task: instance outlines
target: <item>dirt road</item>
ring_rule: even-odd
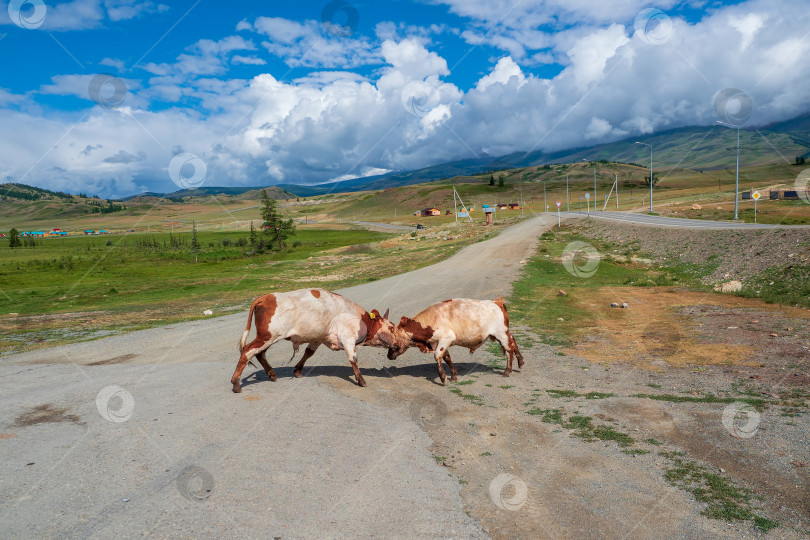
[[[340,395],[324,382],[334,382],[354,389],[345,355],[321,350],[310,360],[305,378],[293,380],[289,344],[281,343],[267,353],[280,378],[272,384],[262,372],[247,377],[242,395],[232,395],[228,382],[237,359],[236,345],[247,315],[238,315],[153,329],[3,358],[0,366],[0,518],[9,537],[42,536],[95,537],[155,535],[159,537],[271,537],[342,536],[413,537],[417,536],[476,537],[486,534],[463,510],[458,481],[435,461],[428,449],[432,442],[408,414]],[[468,247],[444,263],[341,292],[370,309],[392,307],[392,317],[413,313],[432,302],[452,296],[490,297],[505,293],[547,222],[539,217],[507,229],[498,238]],[[362,349],[359,362],[369,382],[367,393],[380,393],[386,364],[384,350]],[[420,367],[425,360],[413,354],[409,360]]]
[[[358,359],[369,387],[357,388],[344,354],[321,350],[308,362],[304,379],[293,379],[289,344],[278,344],[267,353],[280,378],[270,383],[262,370],[246,370],[242,395],[231,394],[229,380],[237,359],[236,348],[246,313],[145,331],[2,358],[0,366],[0,519],[8,536],[107,537],[111,536],[300,538],[304,537],[689,538],[759,536],[751,521],[709,520],[693,495],[666,482],[667,462],[657,451],[678,450],[747,485],[764,486],[766,510],[780,512],[781,527],[770,530],[769,538],[795,538],[808,528],[810,492],[806,465],[808,416],[782,417],[776,409],[763,411],[759,436],[733,439],[723,425],[724,404],[670,403],[635,396],[660,390],[698,396],[739,379],[739,373],[709,366],[692,373],[663,361],[648,370],[618,363],[596,363],[540,345],[523,351],[528,364],[505,380],[484,347],[471,356],[460,350],[453,355],[461,379],[457,386],[440,386],[431,357],[413,350],[390,363],[382,350],[362,348]],[[448,297],[491,298],[508,292],[522,261],[532,255],[539,234],[557,221],[553,213],[509,227],[498,237],[468,247],[446,261],[417,271],[340,291],[369,309],[391,307],[393,320]],[[614,440],[586,440],[571,435],[571,429],[526,411],[561,411],[630,433],[648,454],[627,454]],[[585,399],[586,392],[610,392],[604,399]],[[554,395],[547,390],[576,391],[577,396]]]

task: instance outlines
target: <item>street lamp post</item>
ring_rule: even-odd
[[[719,121],[717,123],[726,127],[734,129],[736,128],[737,132],[736,162],[735,184],[734,205],[734,221],[738,220],[738,211],[739,189],[739,166],[740,144],[740,127],[729,124]]]
[[[650,147],[650,203],[649,213],[653,213],[653,148],[651,144],[639,142],[638,141],[634,144],[644,145]]]

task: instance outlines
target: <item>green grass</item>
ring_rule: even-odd
[[[757,528],[766,531],[778,526],[778,523],[768,518],[757,515],[753,503],[755,495],[751,490],[738,486],[729,479],[710,470],[705,466],[687,458],[681,452],[658,452],[670,462],[663,476],[667,482],[691,493],[697,501],[706,505],[701,513],[710,518],[728,521],[737,520],[752,521]]]
[[[757,298],[767,302],[789,305],[799,305],[805,307],[810,307],[810,266],[801,263],[797,259],[796,263],[771,268],[761,272],[746,281],[743,288],[739,294],[748,297]]]
[[[597,324],[592,311],[581,304],[580,300],[587,297],[589,291],[604,287],[651,286],[692,283],[699,284],[698,280],[684,268],[647,268],[616,260],[612,257],[613,251],[617,246],[601,241],[588,238],[563,229],[562,231],[548,231],[541,236],[538,252],[524,267],[522,275],[513,285],[513,291],[508,303],[512,322],[527,326],[539,336],[543,343],[554,346],[569,347],[574,343],[576,333]],[[574,241],[584,242],[592,246],[600,255],[599,264],[594,274],[589,277],[574,276],[565,269],[561,257],[567,246]],[[581,255],[574,259],[574,263],[581,266],[587,263],[587,257]],[[558,290],[566,291],[566,296],[557,295]]]
[[[555,398],[573,397],[577,397],[580,395],[576,391],[570,390],[558,390],[550,389],[545,391],[552,397]]]
[[[330,228],[300,227],[284,251],[255,252],[249,245],[249,233],[245,231],[198,231],[200,247],[196,261],[190,245],[191,233],[138,233],[39,239],[36,248],[11,249],[0,239],[0,352],[20,351],[49,345],[97,338],[106,335],[201,318],[204,310],[211,309],[215,316],[243,310],[259,294],[312,286],[336,289],[376,280],[443,260],[462,247],[483,238],[483,233],[472,230],[449,241],[441,239],[381,248],[378,243],[395,235],[356,228]],[[364,306],[383,309],[389,306]]]
[[[587,399],[603,399],[605,398],[614,396],[616,394],[611,393],[599,392],[594,391],[586,394],[583,396]]]
[[[649,454],[651,451],[643,449],[633,448],[635,449],[625,449],[621,450],[623,454],[624,453],[632,456]]]
[[[572,430],[572,435],[581,438],[586,441],[590,442],[598,440],[607,441],[613,441],[623,448],[632,445],[635,441],[632,437],[609,426],[594,424],[591,417],[580,415],[576,415],[566,416],[564,409],[540,409],[535,407],[526,411],[528,415],[540,416],[541,420],[546,423],[556,424],[567,430]]]
[[[43,238],[37,248],[2,249],[3,256],[0,265],[0,279],[5,294],[0,296],[0,312],[15,312],[21,315],[90,310],[100,310],[177,301],[204,295],[213,299],[222,294],[243,291],[253,296],[270,289],[270,285],[299,262],[330,249],[380,241],[390,235],[362,230],[329,230],[303,229],[288,243],[301,242],[300,246],[280,252],[246,255],[251,246],[223,246],[222,242],[247,237],[247,233],[225,232],[199,232],[198,237],[201,247],[196,264],[190,245],[190,233],[171,235],[167,233],[55,238]],[[155,248],[140,247],[143,242],[150,242]]]
[[[653,400],[664,401],[676,403],[729,403],[740,402],[748,404],[759,410],[763,410],[767,405],[773,403],[767,400],[757,398],[741,397],[720,397],[709,394],[702,396],[681,396],[669,394],[664,394],[654,395],[641,393],[639,394],[633,394],[632,397],[652,399]]]
[[[616,394],[594,391],[584,394],[580,394],[573,390],[561,390],[549,389],[545,391],[553,398],[569,398],[584,397],[587,399],[602,399],[613,396]]]
[[[659,455],[667,460],[664,477],[667,482],[692,494],[698,502],[705,504],[702,514],[712,519],[735,520],[751,520],[756,527],[765,532],[780,525],[777,522],[757,514],[753,504],[757,497],[751,490],[738,486],[730,480],[695,461],[687,459],[682,452],[672,451],[660,451]],[[591,417],[580,415],[568,416],[563,409],[542,409],[534,407],[526,411],[529,415],[538,416],[543,422],[553,424],[570,431],[572,435],[588,442],[599,440],[616,442],[623,453],[632,456],[644,455],[652,453],[647,449],[633,447],[636,441],[629,435],[609,426],[594,424]],[[643,442],[656,446],[662,445],[659,441],[649,437]]]
[[[456,386],[450,387],[450,392],[454,393],[466,401],[478,406],[483,406],[485,403],[482,397],[472,394],[468,394],[464,393],[461,389]]]

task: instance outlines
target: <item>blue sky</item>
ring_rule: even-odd
[[[753,125],[791,118],[810,110],[806,64],[810,47],[807,3],[794,0],[720,2],[562,1],[463,0],[287,3],[251,2],[96,0],[50,2],[14,0],[0,6],[0,178],[58,189],[122,196],[146,190],[168,191],[194,185],[268,185],[281,182],[310,183],[424,166],[453,159],[596,144],[685,125],[714,123],[723,107],[732,111],[753,104],[740,121]],[[727,88],[738,89],[743,101],[729,101]],[[323,18],[333,12],[332,27]]]

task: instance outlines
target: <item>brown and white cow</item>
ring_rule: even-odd
[[[293,360],[301,344],[308,343],[302,358],[295,367],[294,377],[301,377],[304,364],[322,343],[333,350],[345,350],[359,385],[365,388],[366,384],[356,362],[356,345],[390,347],[393,342],[395,326],[387,320],[388,310],[382,317],[376,309],[370,313],[360,306],[338,294],[322,289],[302,289],[289,292],[263,295],[255,300],[251,305],[246,328],[239,342],[240,358],[231,381],[235,393],[241,392],[240,377],[247,363],[255,356],[273,382],[278,378],[266,359],[265,351],[273,344],[281,340],[291,341],[293,345]],[[248,344],[251,322],[255,316],[257,337]]]
[[[519,368],[524,366],[523,358],[509,329],[509,317],[502,297],[495,300],[451,299],[430,306],[412,318],[402,317],[395,331],[395,343],[389,348],[388,357],[392,361],[412,346],[418,347],[423,352],[433,352],[441,380],[444,385],[447,378],[442,367],[442,359],[446,362],[451,371],[451,382],[457,380],[457,372],[452,363],[448,350],[450,346],[456,345],[468,348],[471,354],[488,339],[499,342],[504,352],[508,354],[507,367],[502,376],[508,376],[512,371],[513,355],[517,356]]]

